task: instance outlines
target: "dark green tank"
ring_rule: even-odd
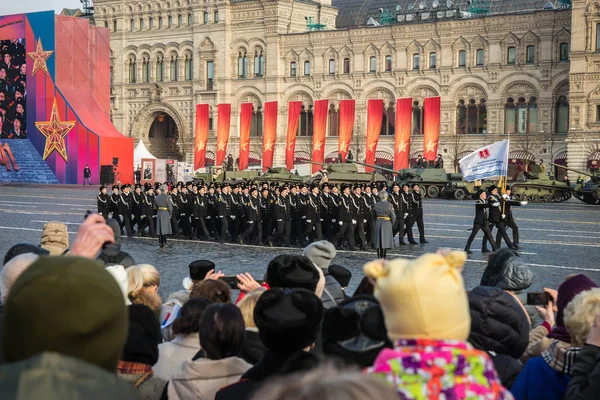
[[[583,183],[576,184],[571,186],[574,197],[587,204],[591,204],[600,205],[600,173],[597,171],[590,173],[585,172],[552,163],[550,163],[551,165],[562,168],[569,171],[572,171],[580,175],[589,177],[589,179]]]
[[[332,184],[353,183],[384,183],[388,181],[384,176],[375,172],[369,173],[363,172],[359,172],[356,166],[352,163],[337,163],[325,164],[313,162],[308,163],[319,165],[323,168],[316,173],[313,174],[305,179],[305,182],[309,184],[327,182]]]

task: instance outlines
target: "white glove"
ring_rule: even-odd
[[[204,218],[206,219],[211,219],[211,216],[207,216],[207,217]]]
[[[341,227],[343,225],[343,221],[339,221],[338,223]]]
[[[325,220],[321,219],[319,220],[322,222]]]
[[[500,203],[498,202],[494,202],[492,205],[495,207],[499,207]]]
[[[311,223],[312,221],[307,219],[306,221],[307,223]]]
[[[352,224],[357,224],[357,221],[353,219],[352,222]]]
[[[502,214],[502,219],[505,219],[505,214]]]
[[[528,201],[522,201],[519,203],[523,206],[527,205],[528,203]]]
[[[363,223],[367,223],[367,220],[365,219],[364,218]]]
[[[306,219],[306,216],[302,216],[302,219]]]
[[[281,219],[276,220],[279,222],[284,221]]]
[[[503,194],[502,197],[507,200],[509,199],[509,196],[507,194]]]
[[[407,218],[408,214],[409,213],[405,213],[403,218],[405,218],[403,219]]]
[[[332,222],[335,223],[336,221],[336,219],[332,219]]]
[[[235,220],[236,217],[235,216],[231,216],[231,219],[234,220]]]

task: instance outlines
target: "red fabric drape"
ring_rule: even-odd
[[[252,119],[253,109],[253,103],[242,103],[240,110],[240,137],[239,160],[239,164],[238,168],[240,171],[247,169],[248,165],[249,152],[250,144],[250,132]]]
[[[352,134],[355,117],[355,100],[340,100],[339,113],[339,137],[338,152],[342,154],[342,159],[345,163],[347,154],[351,141]]]
[[[403,98],[397,100],[396,111],[395,137],[394,154],[394,170],[399,170],[405,168],[409,168],[410,138],[412,122],[412,98]]]
[[[230,130],[231,104],[219,104],[218,107],[217,140],[217,152],[215,166],[221,166],[225,158],[227,150],[227,146],[229,137]]]
[[[288,170],[292,170],[294,167],[294,158],[296,137],[297,133],[302,102],[298,101],[288,102],[288,125],[287,129],[286,152],[286,166]]]
[[[265,102],[264,112],[263,145],[263,172],[272,167],[273,165],[273,159],[275,146],[276,142],[277,126],[278,105],[277,101],[273,101],[269,102]]]
[[[437,154],[438,144],[440,132],[440,122],[441,102],[440,97],[425,98],[423,110],[424,114],[423,131],[424,129],[424,158],[428,161],[435,161]]]
[[[206,145],[208,138],[209,104],[196,104],[196,119],[195,134],[194,157],[194,169],[204,168],[205,166]]]
[[[316,100],[314,103],[313,119],[314,118],[313,138],[312,153],[312,158],[313,162],[324,163],[324,152],[327,123],[328,111],[328,100]],[[313,164],[311,169],[313,173],[317,172],[322,169],[322,166]]]
[[[383,99],[369,99],[367,107],[367,121],[366,144],[366,163],[370,164],[374,164],[375,158],[375,154],[379,137],[382,124],[383,110]],[[370,172],[374,169],[370,167],[365,167],[365,172]]]

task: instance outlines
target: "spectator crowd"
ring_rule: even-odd
[[[260,280],[247,273],[227,278],[211,260],[192,261],[183,289],[163,299],[158,295],[162,277],[154,266],[137,262],[120,248],[118,227],[109,226],[100,215],[90,215],[81,226],[70,247],[63,223],[47,223],[40,245],[16,244],[6,253],[0,275],[0,399],[15,399],[326,400],[357,399],[600,399],[600,287],[584,274],[566,276],[559,288],[544,288],[548,303],[537,305],[528,304],[528,293],[536,277],[515,250],[505,248],[491,254],[479,286],[467,292],[462,276],[467,253],[442,249],[413,259],[375,260],[364,265],[364,276],[355,293],[346,293],[351,271],[335,263],[336,247],[328,241],[316,241],[305,248],[302,255],[279,254],[269,264]]]

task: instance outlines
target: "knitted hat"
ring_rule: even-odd
[[[215,269],[215,265],[214,262],[207,260],[196,260],[189,264],[189,277],[193,280],[200,281],[204,279],[207,273],[211,270]]]
[[[314,293],[320,278],[319,272],[312,262],[306,257],[302,256],[288,255],[279,255],[272,260],[268,265],[266,281],[271,288],[304,288]]]
[[[336,250],[334,245],[330,242],[326,240],[321,240],[310,244],[303,250],[303,255],[311,260],[315,265],[326,271],[336,254]]]
[[[303,349],[313,344],[316,340],[323,315],[323,306],[321,301],[314,293],[304,289],[287,289],[276,288],[267,291],[261,295],[254,309],[254,319],[259,332],[260,339],[267,348],[281,354],[290,354]]]
[[[47,250],[32,244],[28,243],[19,243],[12,246],[6,253],[3,261],[3,265],[7,264],[10,260],[17,256],[22,254],[31,253],[42,256],[45,256],[51,253]]]
[[[41,257],[21,275],[12,288],[4,308],[2,352],[7,362],[14,362],[26,359],[43,352],[56,352],[80,359],[108,370],[114,372],[127,336],[127,312],[122,292],[114,278],[98,264],[88,259],[64,256],[66,257]]]
[[[69,239],[66,225],[64,223],[56,221],[50,221],[45,224],[41,236],[41,247],[49,251],[51,255],[62,255],[69,246]]]
[[[331,265],[328,270],[329,274],[339,283],[342,288],[346,288],[349,284],[352,277],[352,274],[350,270],[342,266],[338,265]]]
[[[469,334],[470,324],[469,308],[461,270],[466,258],[466,253],[459,251],[452,251],[444,255],[428,253],[414,260],[398,258],[392,261],[378,260],[364,265],[364,271],[367,276],[375,280],[374,287],[374,295],[380,302],[385,318],[385,323],[389,338],[394,341],[401,338],[410,339],[426,338],[444,340],[466,340]]]
[[[135,362],[141,363],[152,366],[157,363],[159,354],[158,347],[162,340],[160,324],[158,320],[152,311],[148,306],[139,304],[134,304],[128,307],[129,311],[129,328],[126,342],[121,359],[122,361]]]
[[[598,287],[598,285],[589,278],[583,274],[579,274],[569,279],[568,279],[559,286],[556,307],[557,305],[556,325],[560,327],[564,326],[564,310],[574,297],[580,293],[587,290]]]

